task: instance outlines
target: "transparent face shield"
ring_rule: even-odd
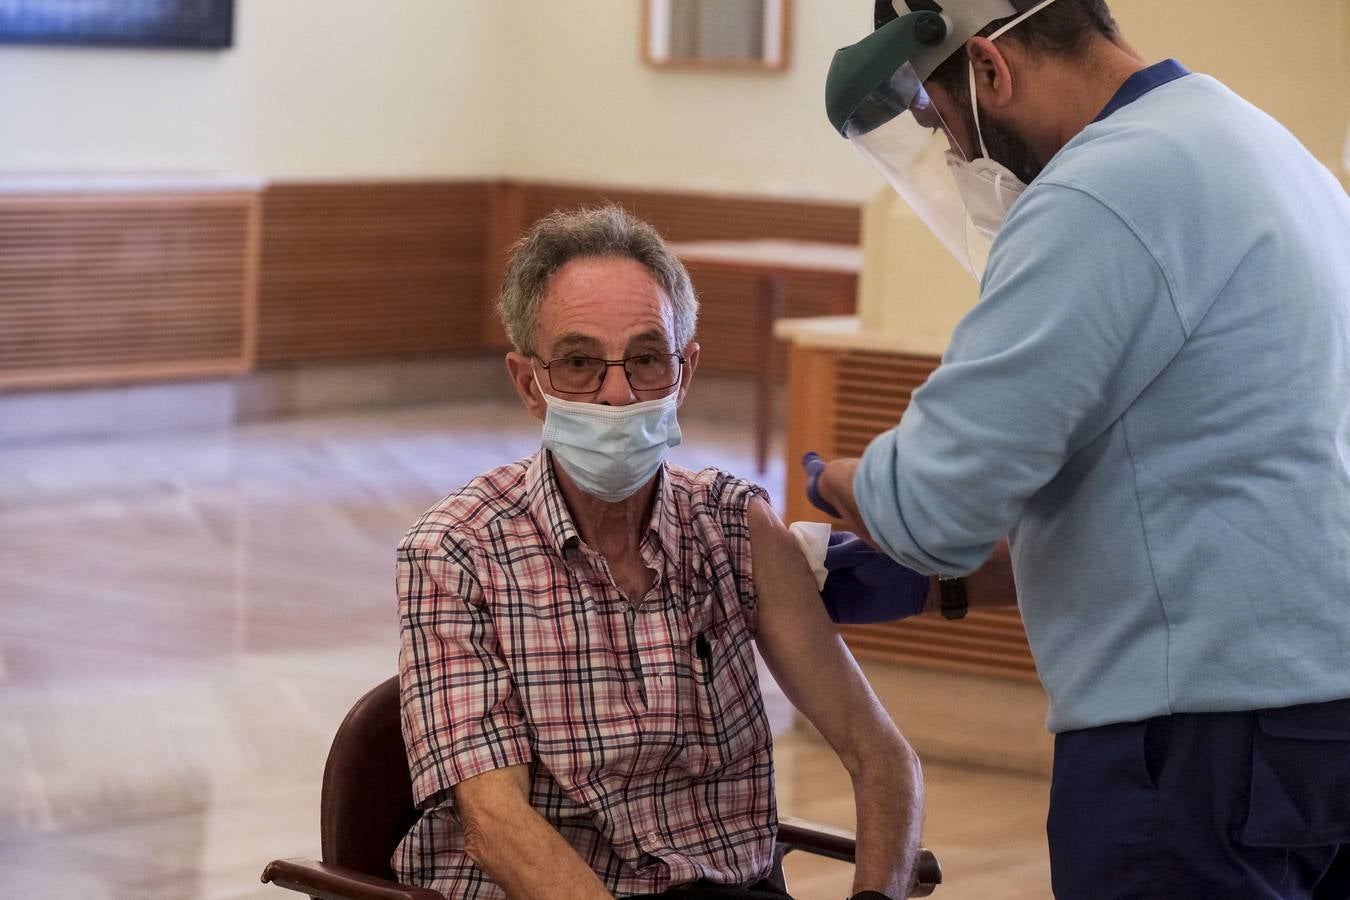
[[[991,42],[1056,0],[1040,0],[1028,6],[1008,0],[964,0],[942,13],[914,12],[890,22],[856,44],[837,52],[827,76],[826,105],[831,124],[848,139],[908,204],[958,262],[978,280],[986,267],[991,247],[1006,214],[1026,187],[1011,171],[987,155],[973,104],[976,96],[973,66],[970,70],[971,115],[960,125],[974,124],[961,143],[934,106],[923,85],[924,78],[990,22],[1011,18],[988,37]]]
[[[906,62],[856,109],[845,127],[844,135],[914,211],[951,254],[975,278],[982,276],[993,238],[972,221],[952,169],[953,159],[966,160],[959,144],[943,120],[911,66]]]

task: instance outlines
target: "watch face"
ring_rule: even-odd
[[[943,616],[948,619],[957,619],[965,617],[968,607],[968,599],[964,579],[958,578],[939,578],[940,600],[940,609]]]

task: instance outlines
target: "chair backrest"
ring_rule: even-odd
[[[395,675],[367,692],[353,707],[337,730],[328,756],[324,774],[321,799],[321,845],[323,861],[382,878],[394,879],[390,861],[398,843],[422,814],[413,803],[410,774],[401,729],[397,679]]]

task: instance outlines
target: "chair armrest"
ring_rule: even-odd
[[[261,874],[261,881],[306,894],[320,900],[444,900],[443,894],[429,889],[402,885],[342,867],[308,859],[285,859],[269,862]]]
[[[793,850],[800,850],[850,863],[855,861],[855,834],[850,831],[792,817],[780,817],[778,835],[778,858]],[[937,885],[942,884],[942,871],[937,857],[927,848],[920,848],[916,862],[915,873],[916,883],[909,893],[908,897],[926,897],[932,894]]]
[[[787,850],[804,850],[811,853],[851,863],[855,861],[855,832],[793,817],[779,816],[778,843]]]

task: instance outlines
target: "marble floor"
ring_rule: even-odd
[[[235,428],[81,441],[0,445],[0,898],[255,898],[295,896],[257,882],[263,863],[276,856],[316,855],[319,779],[330,736],[355,697],[394,670],[397,639],[392,592],[392,547],[420,512],[476,472],[535,449],[539,427],[510,401],[479,401],[264,422]],[[1037,779],[961,769],[929,760],[926,841],[943,858],[947,898],[1035,898],[1049,896],[1043,829],[1047,785]],[[851,827],[848,778],[820,740],[788,725],[777,739],[782,812]],[[744,421],[690,400],[678,462],[750,472],[751,440]],[[794,890],[802,899],[846,896],[849,867],[802,856],[787,861]],[[756,480],[781,495],[784,472],[779,462]],[[773,718],[784,726],[791,714],[778,703]]]

